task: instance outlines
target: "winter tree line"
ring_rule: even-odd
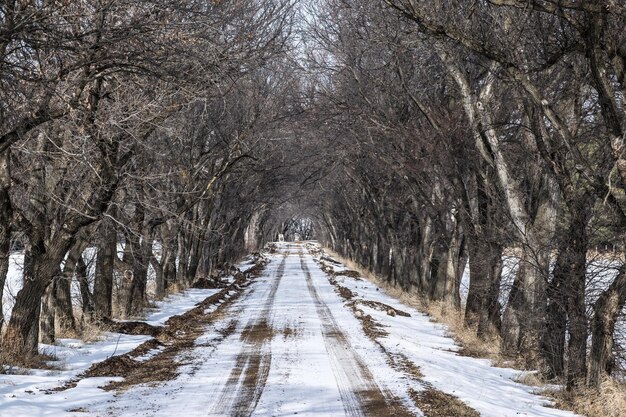
[[[2,317],[2,359],[20,363],[37,354],[37,341],[51,343],[57,335],[75,335],[88,323],[96,323],[112,317],[132,317],[145,306],[148,269],[155,272],[155,297],[160,298],[172,290],[188,286],[196,277],[209,275],[217,266],[237,260],[246,250],[246,231],[253,212],[247,205],[260,193],[259,183],[268,181],[274,153],[267,139],[290,110],[289,101],[294,77],[282,69],[289,60],[290,38],[294,10],[292,0],[236,0],[230,1],[126,0],[8,0],[0,3],[0,290],[4,287],[11,253],[24,252],[23,282],[10,317]],[[84,253],[95,253],[95,271],[90,273]],[[71,291],[72,281],[81,294]]]
[[[616,323],[624,318],[626,279],[624,260],[626,224],[626,2],[618,1],[491,0],[487,1],[331,0],[311,4],[306,53],[317,84],[313,122],[317,138],[326,143],[326,166],[319,175],[320,185],[308,201],[321,241],[405,290],[460,309],[459,286],[464,269],[469,266],[470,281],[464,316],[465,324],[485,340],[498,340],[505,355],[524,357],[549,379],[566,380],[568,387],[596,386],[608,375],[619,371],[618,355],[626,347],[618,343]],[[588,298],[590,253],[602,242],[617,252],[598,298]],[[509,289],[503,282],[503,254],[513,253],[519,264]]]
[[[625,305],[626,159],[626,5],[624,1],[462,0],[235,0],[231,1],[117,0],[41,1],[4,1],[0,6],[0,284],[5,280],[10,253],[24,248],[24,282],[11,316],[5,318],[1,350],[17,358],[36,353],[37,341],[81,330],[83,323],[113,317],[131,317],[145,306],[148,269],[156,274],[156,298],[190,283],[282,234],[309,236],[312,225],[321,242],[407,291],[446,305],[451,311],[461,308],[460,282],[467,265],[471,279],[464,312],[465,324],[484,340],[497,340],[506,355],[525,358],[549,379],[566,381],[569,387],[598,385],[605,377],[619,371],[620,342],[614,335]],[[589,303],[589,254],[600,241],[618,251],[601,294]],[[503,285],[503,255],[513,253],[519,264],[509,289]],[[82,256],[88,249],[96,254],[94,283]],[[69,290],[72,281],[80,287],[79,301]]]

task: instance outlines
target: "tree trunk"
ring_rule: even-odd
[[[68,253],[65,262],[62,275],[56,284],[56,302],[55,306],[56,318],[59,330],[63,334],[76,333],[76,322],[74,317],[71,293],[71,284],[77,269],[77,263],[87,245],[87,240],[81,237],[77,239],[76,243],[72,247]]]
[[[91,321],[93,319],[92,315],[94,310],[93,302],[93,298],[89,287],[88,276],[88,269],[86,265],[82,256],[80,256],[77,261],[76,266],[76,275],[79,285],[81,295],[82,309],[83,314],[82,317],[83,321],[87,320]]]
[[[546,301],[546,289],[550,274],[550,250],[555,231],[557,199],[558,192],[555,181],[546,177],[543,181],[542,191],[536,195],[538,206],[531,224],[527,225],[527,235],[522,243],[522,253],[517,274],[514,280],[502,323],[503,350],[511,354],[522,352],[540,352],[541,344],[540,340],[543,335],[545,327]]]
[[[587,203],[583,202],[572,211],[567,238],[567,248],[568,252],[567,261],[569,270],[564,288],[567,299],[568,327],[569,334],[568,351],[567,385],[568,389],[585,382],[586,376],[586,362],[588,334],[585,299],[586,273],[586,259],[588,244],[587,226],[590,214]]]
[[[148,268],[152,252],[152,240],[144,236],[140,242],[134,256],[132,280],[125,306],[125,315],[128,317],[138,314],[145,305],[146,299],[146,292]]]
[[[158,300],[165,296],[165,278],[163,268],[161,264],[153,254],[150,258],[150,263],[155,271],[155,277],[156,285],[155,296]]]
[[[114,279],[114,263],[117,247],[117,234],[113,225],[105,219],[102,224],[102,236],[97,248],[96,265],[94,288],[93,296],[94,302],[94,312],[96,321],[103,318],[111,318],[112,314],[113,283]]]
[[[566,303],[564,291],[565,281],[567,278],[565,271],[567,269],[564,248],[558,254],[554,271],[553,276],[547,287],[547,302],[544,332],[541,337],[540,344],[541,353],[546,367],[546,378],[550,379],[563,377],[565,371],[564,362],[566,335],[567,320]]]
[[[42,298],[53,277],[57,272],[62,256],[43,254],[42,245],[34,245],[25,253],[24,268],[24,285],[17,295],[15,303],[10,320],[3,338],[3,348],[7,349],[8,353],[18,358],[22,358],[38,354],[38,342],[40,310]]]
[[[503,266],[502,259],[503,250],[501,244],[492,242],[488,244],[487,263],[488,285],[487,292],[479,318],[477,334],[480,338],[486,339],[501,331],[502,324],[501,315],[501,310],[502,306],[499,300]]]
[[[189,284],[193,283],[196,277],[200,261],[201,242],[197,237],[193,237],[192,242],[192,247],[189,261],[186,273],[186,279]]]
[[[460,302],[459,289],[461,276],[463,271],[459,266],[462,258],[462,242],[463,238],[461,228],[456,220],[454,223],[450,239],[439,259],[439,264],[436,276],[431,288],[431,300],[443,301],[455,307],[460,307]]]
[[[182,229],[178,236],[178,248],[177,253],[178,265],[176,273],[176,281],[179,285],[186,286],[189,284],[186,280],[186,275],[189,262],[190,248],[191,237],[190,239],[191,232]]]
[[[160,297],[164,297],[167,293],[168,290],[176,280],[177,272],[176,263],[176,259],[177,247],[169,248],[164,250],[163,255],[161,262],[163,273],[163,291]]]
[[[39,326],[39,338],[42,343],[49,344],[53,344],[55,341],[55,316],[56,302],[55,298],[56,286],[59,277],[55,277],[46,290],[43,298],[41,301],[41,308]]]
[[[592,340],[589,361],[588,377],[587,382],[590,387],[598,387],[602,379],[603,375],[609,375],[614,364],[613,351],[613,340],[616,321],[623,308],[626,303],[626,266],[622,265],[617,278],[611,284],[608,289],[602,293],[594,305],[594,316],[591,323],[591,330]]]
[[[429,287],[430,281],[434,247],[432,236],[432,221],[430,217],[426,217],[420,230],[421,234],[420,238],[419,267],[419,278],[418,289],[420,292],[425,291]],[[378,262],[382,267],[383,263]],[[384,254],[382,250],[379,251]],[[385,246],[379,246],[382,248]]]

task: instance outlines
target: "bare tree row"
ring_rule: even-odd
[[[594,386],[618,369],[615,326],[626,303],[626,273],[623,253],[609,265],[614,271],[596,296],[590,297],[589,253],[599,241],[625,251],[626,225],[626,79],[626,6],[624,2],[474,1],[331,0],[314,2],[309,13],[310,32],[306,44],[307,63],[316,86],[313,101],[316,114],[310,121],[328,153],[324,171],[308,204],[317,207],[313,214],[320,237],[333,248],[408,290],[460,308],[459,288],[464,269],[469,266],[470,284],[465,307],[465,323],[485,339],[498,337],[506,354],[526,356],[532,366],[540,366],[548,378],[564,378],[570,388],[586,384]],[[519,261],[511,287],[503,279],[503,252],[512,252]]]
[[[10,317],[2,318],[2,352],[16,362],[37,354],[37,341],[53,342],[55,335],[80,332],[81,323],[137,314],[147,301],[148,270],[155,274],[154,296],[161,298],[175,287],[184,287],[226,262],[234,262],[245,250],[243,238],[251,216],[249,197],[240,191],[244,178],[255,175],[256,162],[269,151],[266,139],[280,122],[284,91],[292,82],[289,75],[279,76],[287,62],[294,5],[289,0],[193,1],[147,0],[141,1],[85,0],[77,1],[4,1],[0,6],[0,290],[4,285],[12,251],[24,250],[24,278]],[[95,254],[95,270],[87,264],[89,253]],[[73,279],[81,295],[71,292]]]

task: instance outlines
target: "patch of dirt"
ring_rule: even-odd
[[[246,326],[243,330],[241,334],[241,340],[247,343],[257,343],[255,344],[263,343],[270,340],[274,337],[274,331],[272,327],[267,322],[266,318],[262,318],[261,320],[250,326]]]
[[[384,329],[382,325],[376,321],[369,315],[364,314],[361,310],[356,309],[357,311],[355,315],[361,322],[363,329],[365,333],[370,339],[375,340],[381,337],[386,337],[388,334]],[[359,311],[362,314],[358,314]]]
[[[102,325],[106,327],[109,331],[119,333],[131,335],[147,335],[155,337],[159,336],[163,332],[164,328],[161,326],[155,326],[139,321],[125,321],[121,322],[112,320],[107,318],[101,319]]]
[[[184,364],[177,359],[181,353],[194,347],[196,339],[206,331],[206,327],[223,317],[225,309],[241,296],[244,290],[261,271],[268,262],[262,259],[258,264],[243,272],[236,273],[234,282],[222,290],[199,303],[192,309],[181,315],[171,317],[163,327],[150,326],[142,322],[110,322],[118,329],[139,332],[134,334],[153,334],[155,338],[145,342],[133,350],[123,355],[114,356],[93,365],[86,372],[62,386],[50,391],[61,391],[75,387],[79,380],[86,377],[105,376],[124,376],[124,381],[110,383],[103,388],[108,390],[119,389],[124,389],[137,384],[163,381],[175,378],[179,367]],[[237,321],[232,321],[227,328],[220,331],[222,341],[236,330]],[[164,348],[149,359],[140,362],[136,359],[157,348]],[[213,305],[217,305],[216,309],[209,313],[205,313],[206,309]]]
[[[409,390],[409,395],[419,409],[423,412],[426,417],[481,417],[478,412],[464,403],[456,397],[430,387],[422,391]]]
[[[222,288],[224,287],[224,283],[220,281],[216,281],[215,278],[211,277],[207,278],[206,276],[195,281],[191,286],[191,288],[198,289],[209,289]]]
[[[415,415],[405,408],[399,399],[396,398],[388,392],[383,393],[380,389],[369,389],[356,392],[359,399],[365,415],[368,416],[382,416],[405,417],[413,417]]]
[[[377,310],[385,312],[390,316],[397,316],[395,315],[406,317],[412,317],[409,313],[395,308],[381,302],[368,300],[356,300],[357,303],[362,304]]]
[[[82,376],[87,377],[119,376],[125,377],[137,366],[137,362],[128,354],[117,356],[111,357],[104,361],[95,364],[89,368],[90,369]]]
[[[249,277],[250,278],[255,278],[260,276],[262,272],[265,267],[270,261],[266,258],[260,258],[258,262],[257,262],[251,267],[244,271],[243,272],[244,275]]]
[[[392,366],[408,375],[412,378],[417,381],[421,381],[424,376],[419,367],[402,354],[397,354],[395,359],[390,359],[392,363]]]
[[[356,271],[352,270],[344,270],[340,271],[333,272],[334,277],[343,276],[355,279],[361,281],[361,274]]]
[[[341,297],[348,301],[352,299],[355,295],[355,293],[346,287],[340,286],[342,285],[335,284],[336,287]]]
[[[283,340],[286,340],[290,338],[298,338],[301,333],[301,329],[295,328],[295,329],[288,326],[287,326],[283,328],[281,332],[283,336]]]

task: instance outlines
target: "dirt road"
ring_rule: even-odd
[[[341,300],[322,272],[302,245],[286,245],[281,247],[261,278],[251,286],[250,294],[244,297],[236,308],[242,312],[242,324],[217,354],[237,348],[239,352],[231,359],[223,358],[231,367],[228,377],[207,404],[210,416],[281,415],[285,414],[312,415],[380,416],[385,415],[408,416],[413,414],[388,388],[376,381],[366,362],[354,349],[320,292],[337,302]],[[351,325],[359,326],[355,320]]]
[[[572,416],[568,413],[545,407],[546,400],[532,393],[533,389],[513,381],[519,372],[491,367],[487,361],[459,356],[453,351],[458,348],[441,327],[419,312],[399,302],[372,283],[361,279],[330,259],[323,265],[308,251],[312,246],[285,243],[278,246],[264,270],[223,307],[192,346],[175,358],[178,373],[170,380],[132,386],[116,394],[113,400],[96,402],[82,411],[101,416],[184,416],[265,416],[356,417],[411,416],[506,417],[523,415],[541,417]],[[328,275],[330,265],[337,269]]]

